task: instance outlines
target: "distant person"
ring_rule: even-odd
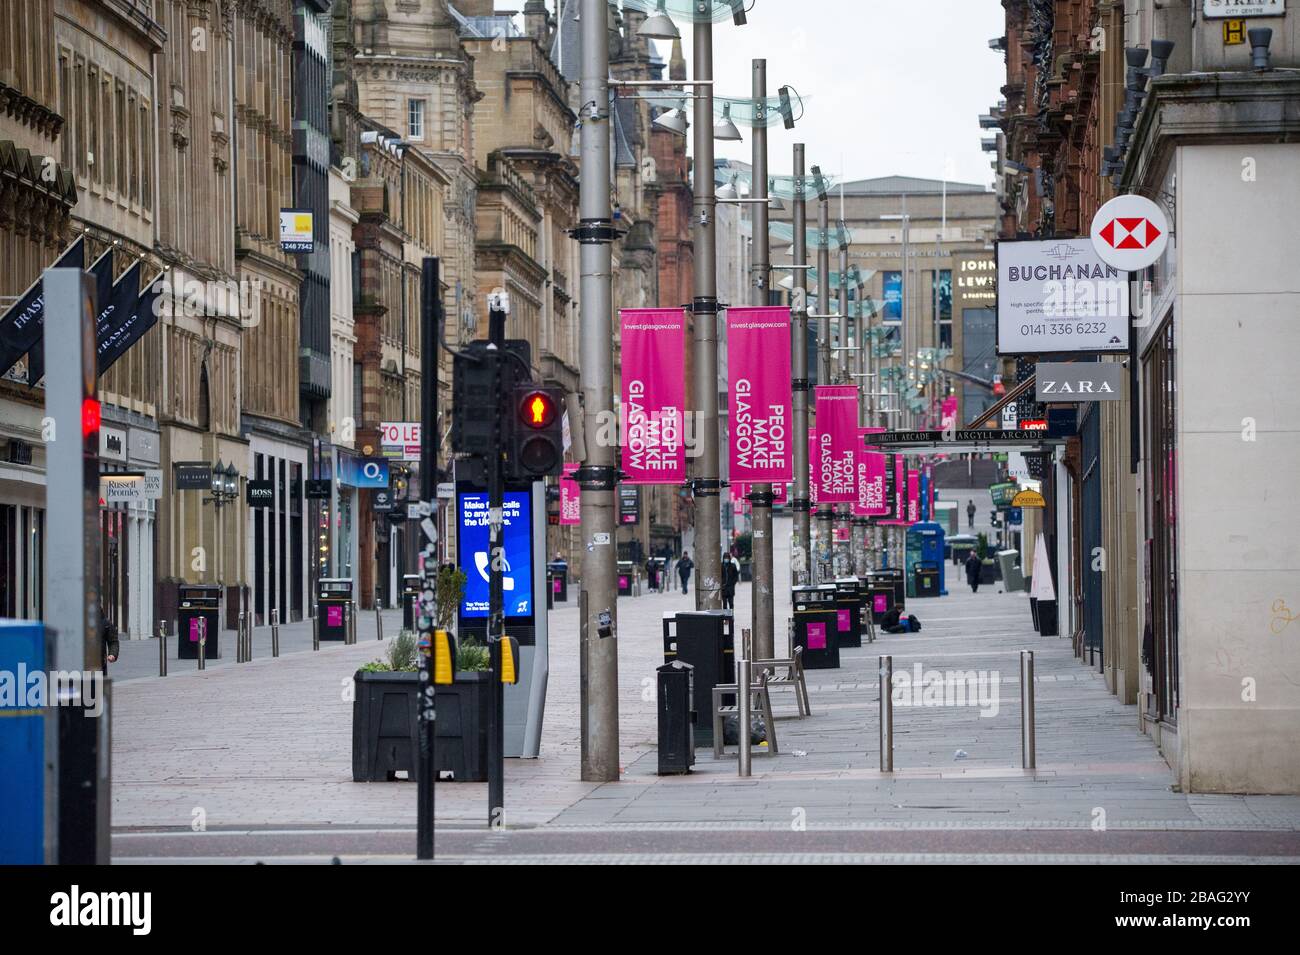
[[[680,579],[683,594],[687,594],[689,590],[689,579],[694,566],[688,551],[684,551],[681,557],[677,562],[677,573]]]
[[[976,551],[972,550],[966,560],[965,565],[965,571],[967,580],[973,593],[977,592],[980,581],[980,577],[982,568],[982,561],[978,556]]]
[[[645,563],[644,567],[646,574],[647,586],[651,593],[659,591],[658,580],[658,567],[654,557],[648,557]]]
[[[968,500],[968,504],[966,510],[968,518],[968,527],[974,528],[974,522],[977,509],[973,500]]]
[[[896,604],[885,614],[881,625],[884,632],[894,634],[921,631],[920,621],[913,615],[904,614],[902,605]]]
[[[120,651],[120,645],[117,627],[112,622],[101,603],[99,607],[100,633],[103,650],[104,668],[106,672],[108,665],[117,661]]]
[[[739,564],[734,555],[724,554],[722,558],[722,573],[721,590],[723,609],[734,609],[735,590],[740,578],[740,569]]]

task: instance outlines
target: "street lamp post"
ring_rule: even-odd
[[[818,309],[818,385],[831,384],[832,357],[829,258],[829,200],[825,192],[819,169],[813,166],[818,192],[818,246],[817,253],[818,287],[817,301]],[[832,562],[834,527],[834,508],[829,503],[820,503],[817,512],[818,529],[817,556],[814,581],[820,584],[833,575]]]
[[[793,149],[793,232],[794,258],[792,326],[792,391],[794,494],[791,503],[793,518],[793,533],[791,543],[791,564],[792,586],[806,585],[810,580],[811,555],[810,540],[810,503],[808,443],[808,394],[806,234],[805,144],[795,143]]]
[[[767,158],[766,93],[766,59],[752,60],[752,94],[756,110],[751,147],[752,171],[751,198],[762,200],[753,204],[752,217],[751,299],[754,305],[766,305],[770,275],[770,260]],[[752,522],[752,598],[753,658],[770,659],[775,658],[774,615],[774,575],[772,525],[773,486],[769,483],[755,484],[750,495]]]
[[[697,573],[696,610],[720,609],[721,605],[720,579],[721,575],[720,481],[716,271],[713,90],[709,82],[713,77],[711,16],[707,10],[695,17],[693,37],[694,80],[704,82],[693,101],[694,169],[693,194],[694,296],[692,307],[694,331],[693,343],[695,407],[695,434],[700,447],[692,489],[695,502],[695,532]]]
[[[580,227],[575,233],[580,243],[581,392],[583,411],[583,461],[576,476],[582,489],[580,508],[581,539],[589,543],[583,555],[580,602],[580,693],[581,779],[595,783],[619,779],[616,572],[614,497],[618,474],[614,443],[602,439],[602,423],[613,416],[611,245],[614,237],[610,183],[609,43],[606,0],[581,0],[581,34]]]

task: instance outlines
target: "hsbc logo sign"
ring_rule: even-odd
[[[1098,210],[1092,221],[1090,234],[1094,250],[1101,260],[1114,268],[1131,272],[1140,271],[1155,263],[1164,253],[1168,240],[1168,220],[1160,206],[1145,197],[1137,195],[1122,195],[1110,200]]]
[[[1153,223],[1145,217],[1113,219],[1101,228],[1098,233],[1101,239],[1112,248],[1123,250],[1142,250],[1147,248],[1164,233]]]

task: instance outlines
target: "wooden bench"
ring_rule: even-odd
[[[778,750],[774,720],[772,714],[768,689],[769,677],[767,670],[761,670],[757,682],[751,682],[749,689],[751,702],[750,713],[760,713],[764,721],[769,753],[776,754]],[[713,753],[715,759],[720,759],[724,751],[724,716],[739,713],[739,705],[722,705],[722,696],[740,693],[738,685],[734,683],[714,686],[712,693],[713,731]],[[750,726],[738,726],[739,733],[750,733]]]
[[[753,667],[772,673],[767,682],[768,687],[790,686],[794,687],[799,718],[812,715],[810,706],[802,661],[803,647],[795,647],[791,658],[758,659],[752,662]],[[778,673],[783,669],[784,673]]]

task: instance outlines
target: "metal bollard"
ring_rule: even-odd
[[[167,636],[165,622],[159,622],[159,676],[163,677],[167,676]]]
[[[250,662],[253,658],[253,631],[254,627],[253,623],[254,615],[250,609],[247,613],[245,624],[245,662]]]
[[[312,649],[317,652],[320,648],[320,637],[319,633],[320,617],[320,609],[318,603],[316,616],[313,616],[312,641]]]
[[[893,722],[892,699],[892,655],[879,656],[879,679],[880,701],[879,728],[880,750],[880,768],[882,772],[893,772]]]
[[[356,641],[355,625],[356,619],[356,606],[355,601],[350,601],[347,605],[347,618],[346,641],[347,645],[355,645]]]
[[[200,671],[205,670],[206,664],[206,617],[200,617],[198,622],[199,626],[199,637],[198,646],[197,667]]]
[[[272,654],[273,658],[279,657],[279,623],[278,608],[271,610],[271,632]]]
[[[738,768],[740,777],[749,777],[751,773],[751,736],[750,732],[751,716],[751,697],[750,693],[751,663],[750,659],[741,659],[738,663],[738,678],[737,682],[738,694]]]
[[[376,602],[375,611],[377,635],[377,640],[382,641],[383,639],[383,624],[381,612],[381,609],[378,602]]]
[[[1036,760],[1034,676],[1034,651],[1022,649],[1020,658],[1021,701],[1022,723],[1022,768],[1032,770],[1036,768]]]
[[[238,615],[237,630],[237,651],[236,662],[241,663],[246,661],[245,652],[245,635],[246,615],[245,611],[240,610]]]

